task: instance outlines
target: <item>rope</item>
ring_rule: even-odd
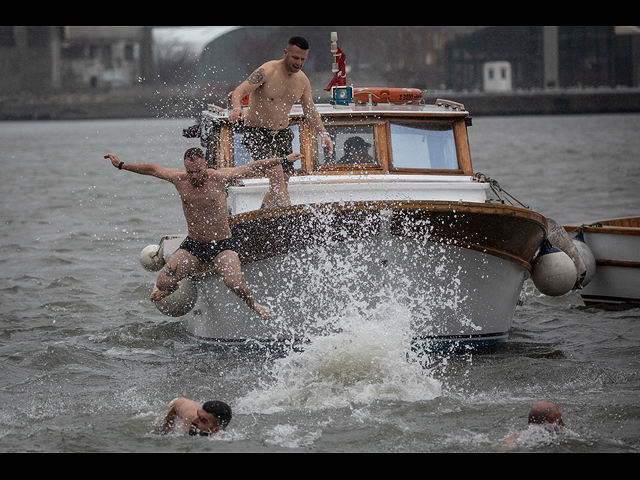
[[[584,223],[577,228],[576,231],[583,232],[585,228],[592,227],[598,228],[603,226],[603,224],[599,222],[593,222],[595,223],[588,224],[584,224]]]
[[[491,189],[494,193],[503,203],[506,201],[513,206],[516,206],[508,199],[510,198],[512,199],[524,208],[529,209],[531,208],[524,204],[510,194],[499,185],[498,181],[490,178],[481,173],[477,173],[474,177],[474,180],[481,183],[489,183]],[[501,196],[501,192],[506,197]]]

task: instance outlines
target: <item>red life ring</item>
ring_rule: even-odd
[[[376,103],[398,103],[402,104],[415,103],[419,103],[423,101],[423,90],[412,88],[374,88],[364,87],[362,88],[354,88],[354,100],[357,102],[368,103],[369,99],[369,95],[371,95],[371,100]]]

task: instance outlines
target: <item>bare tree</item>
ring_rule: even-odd
[[[190,85],[194,83],[198,72],[199,54],[195,53],[187,44],[176,40],[169,40],[165,41],[158,41],[154,46],[155,53],[154,57],[155,63],[155,79],[166,84],[175,85]]]

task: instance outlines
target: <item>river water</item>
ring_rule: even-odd
[[[379,305],[365,315],[345,312],[343,332],[319,339],[304,350],[284,357],[262,353],[203,350],[183,336],[179,320],[162,316],[148,300],[156,275],[142,270],[138,258],[142,247],[160,240],[161,235],[185,231],[180,204],[171,184],[116,170],[101,156],[112,152],[131,162],[152,162],[169,167],[179,166],[184,151],[198,142],[180,137],[189,120],[155,119],[148,120],[0,123],[0,426],[0,452],[640,452],[640,309],[613,310],[585,307],[576,292],[559,298],[544,297],[527,281],[508,342],[483,353],[407,361],[402,312],[396,305]],[[521,202],[561,223],[640,214],[640,114],[536,117],[477,117],[469,133],[475,171],[485,173]],[[201,402],[217,398],[232,405],[234,417],[228,431],[207,438],[154,433],[163,408],[179,395]],[[540,399],[559,404],[567,427],[557,435],[526,428],[529,407]],[[519,444],[506,449],[501,440],[517,431],[523,431]]]

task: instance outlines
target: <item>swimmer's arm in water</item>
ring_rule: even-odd
[[[175,399],[171,404],[166,411],[162,424],[160,427],[160,433],[164,434],[169,432],[175,425],[176,421],[179,417],[177,406],[181,399]]]
[[[103,157],[110,160],[113,166],[121,170],[125,170],[144,175],[153,176],[171,182],[180,170],[174,169],[169,169],[148,163],[142,164],[123,163],[117,155],[108,154]]]

